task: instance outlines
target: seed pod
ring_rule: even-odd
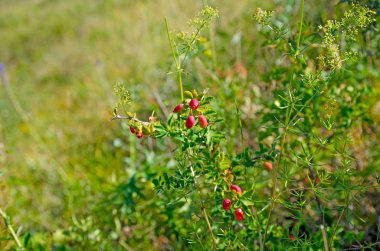
[[[234,212],[235,216],[238,221],[242,221],[244,217],[244,213],[242,209],[240,207],[238,210],[237,208]]]
[[[199,115],[198,118],[199,124],[202,128],[206,128],[208,124],[207,121],[206,117],[202,115]]]
[[[198,100],[196,99],[192,99],[189,104],[190,108],[194,110],[198,109],[198,108],[200,104]]]
[[[176,106],[173,111],[174,113],[178,113],[181,112],[184,107],[184,104],[180,104]]]
[[[195,123],[195,119],[194,116],[190,115],[190,117],[189,115],[186,121],[186,128],[189,129],[193,127]]]

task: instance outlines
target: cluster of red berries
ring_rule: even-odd
[[[196,121],[194,116],[193,116],[191,110],[189,115],[186,121],[186,128],[189,129],[193,127],[195,125]],[[200,102],[196,99],[191,99],[188,105],[189,105],[190,109],[192,110],[196,110],[199,108],[200,104]],[[206,117],[202,115],[197,115],[199,124],[202,128],[206,128],[208,124]],[[181,112],[185,106],[184,104],[180,104],[176,106],[173,111],[175,113],[181,113]]]
[[[241,221],[243,220],[244,216],[244,211],[240,208],[239,208],[234,211],[234,212],[236,220]],[[225,198],[227,199],[224,199],[222,205],[224,210],[229,210],[232,204],[232,202],[229,198]],[[230,188],[233,191],[238,194],[241,194],[242,192],[242,190],[238,185],[232,184]]]
[[[131,133],[136,134],[137,138],[139,138],[139,139],[143,137],[144,135],[142,131],[143,130],[139,130],[132,126],[130,126],[130,129]]]

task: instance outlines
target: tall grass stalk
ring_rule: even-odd
[[[6,227],[19,248],[22,250],[23,247],[14,229],[11,224],[9,216],[7,216],[5,212],[0,208],[0,215],[3,219]]]

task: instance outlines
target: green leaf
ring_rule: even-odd
[[[250,200],[246,199],[242,199],[240,200],[245,206],[249,207],[247,206],[253,206],[254,204],[254,202]]]
[[[190,98],[191,98],[192,100],[193,96],[192,92],[188,91],[185,91],[184,94],[185,97]]]
[[[31,237],[31,236],[30,232],[28,232],[24,234],[22,240],[23,246],[26,247],[28,246],[29,241]]]

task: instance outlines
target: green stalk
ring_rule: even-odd
[[[16,243],[18,247],[22,249],[23,247],[20,241],[11,224],[10,225],[10,220],[9,218],[1,208],[0,209],[0,215],[3,219],[6,226],[12,237]]]
[[[167,34],[168,38],[172,53],[172,57],[173,57],[175,63],[178,76],[179,85],[180,91],[181,102],[182,102],[184,98],[183,93],[182,73],[182,70],[180,62],[177,59],[177,58],[172,41],[172,39],[170,35],[167,19],[165,17],[165,22]]]
[[[281,158],[283,154],[283,150],[284,144],[286,137],[286,131],[287,133],[286,129],[282,136],[281,141],[281,146],[280,155],[276,164],[275,165],[275,173],[272,182],[273,182],[272,197],[271,205],[270,206],[265,230],[263,240],[264,245],[262,250],[265,250],[265,245],[268,231],[270,222],[271,215],[274,208],[276,202],[275,202],[277,198],[276,197],[277,180],[278,174],[278,170],[281,160]]]
[[[271,215],[273,210],[276,203],[275,200],[276,194],[277,182],[278,172],[282,157],[283,153],[283,150],[287,132],[288,131],[288,127],[297,116],[306,106],[306,103],[304,107],[303,107],[297,112],[292,120],[290,118],[292,111],[291,112],[291,107],[288,106],[286,112],[286,118],[284,132],[281,138],[281,143],[280,155],[275,165],[275,173],[273,179],[273,183],[272,198],[271,205],[269,211],[263,240],[264,244],[263,250],[265,250],[265,244],[269,227]],[[298,56],[300,43],[302,32],[302,28],[304,16],[304,0],[301,0],[301,16],[300,20],[298,37],[297,42],[296,52],[296,56]],[[291,82],[293,82],[293,69],[292,71]],[[314,96],[314,94],[310,99],[309,101],[311,101]]]
[[[254,217],[256,218],[257,224],[258,222],[258,227],[259,239],[260,251],[264,250],[263,239],[261,231],[261,227],[259,222],[258,215],[256,211],[253,207],[252,205],[251,207],[251,217],[253,222],[255,221]],[[254,215],[255,213],[255,216]]]
[[[304,0],[301,0],[301,18],[299,27],[299,31],[298,35],[296,51],[296,56],[298,56],[299,52],[300,42],[301,38],[302,30],[304,15]]]

